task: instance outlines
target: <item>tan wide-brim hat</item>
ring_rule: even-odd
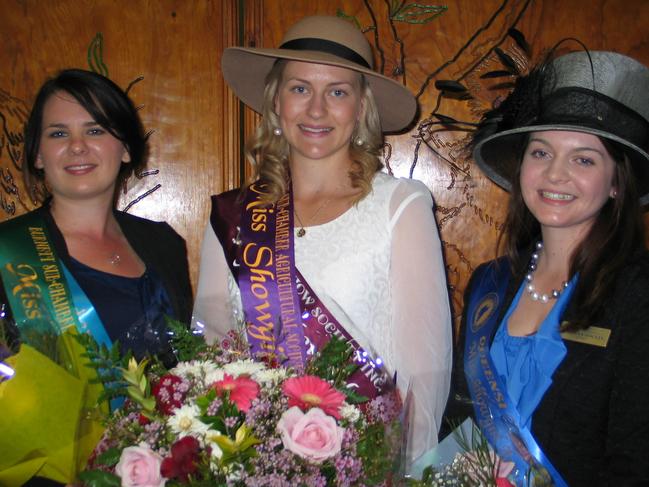
[[[279,48],[253,48],[233,47],[225,49],[222,59],[222,70],[224,78],[230,87],[244,103],[261,114],[266,77],[278,59],[283,59],[331,65],[351,69],[364,75],[368,82],[375,99],[383,132],[397,132],[408,126],[416,114],[417,104],[413,95],[407,88],[395,81],[374,71],[372,52],[370,45],[361,31],[350,22],[340,18],[331,16],[312,16],[304,18],[292,26],[286,34]]]

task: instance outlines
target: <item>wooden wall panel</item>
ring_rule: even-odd
[[[377,62],[384,73],[404,82],[419,97],[421,116],[408,132],[388,138],[386,165],[393,175],[418,178],[428,185],[436,200],[436,214],[444,244],[453,305],[458,316],[467,278],[478,263],[494,256],[496,236],[503,218],[506,194],[484,178],[462,150],[467,133],[445,130],[434,124],[435,112],[474,122],[501,92],[489,89],[491,85],[478,76],[499,63],[492,52],[497,45],[522,61],[524,57],[506,34],[510,26],[521,30],[532,47],[532,59],[538,59],[543,49],[568,36],[577,37],[592,49],[606,48],[631,55],[649,65],[649,2],[643,0],[450,0],[443,3],[390,0],[118,0],[0,0],[0,158],[0,220],[31,208],[23,193],[18,166],[21,127],[35,92],[44,79],[64,67],[89,67],[88,48],[98,32],[103,36],[103,58],[90,57],[96,68],[102,59],[111,78],[123,87],[142,76],[129,92],[139,106],[146,129],[152,130],[150,168],[154,173],[141,179],[121,198],[121,207],[155,189],[130,209],[135,214],[168,221],[188,240],[192,272],[195,281],[203,230],[207,221],[210,194],[237,186],[249,169],[239,166],[240,132],[251,133],[258,117],[247,109],[240,114],[240,106],[223,82],[218,67],[223,47],[236,44],[277,46],[288,26],[307,14],[343,14],[357,21],[376,48]],[[470,89],[472,102],[442,97],[435,86],[437,80],[458,80]],[[409,22],[397,19],[398,8],[411,6]],[[431,18],[438,5],[447,6],[441,15]]]
[[[150,139],[149,175],[135,181],[119,202],[122,208],[141,197],[128,211],[156,220],[166,220],[188,240],[192,277],[196,278],[200,245],[209,210],[209,195],[238,185],[240,172],[238,127],[239,104],[223,83],[220,73],[220,57],[224,47],[237,43],[238,15],[236,0],[51,0],[1,0],[0,8],[0,113],[8,133],[18,133],[38,88],[46,78],[66,67],[106,69],[109,77],[124,88],[139,77],[143,79],[133,85],[129,93],[139,107],[145,129],[152,132]],[[11,144],[5,135],[0,141],[0,168],[17,181],[20,177],[7,151]],[[22,183],[16,182],[19,191],[0,191],[7,204],[16,200],[16,212],[20,213],[31,206],[22,191]],[[103,39],[102,47],[88,48],[99,32]],[[0,211],[0,220],[12,215],[11,207]],[[10,116],[15,107],[20,107],[19,116]]]

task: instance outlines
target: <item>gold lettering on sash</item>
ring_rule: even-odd
[[[296,316],[300,311],[295,309],[294,298],[294,288],[295,284],[291,278],[291,270],[289,256],[283,253],[276,255],[275,272],[278,284],[278,294],[280,309],[280,318],[286,336],[284,352],[290,360],[300,364],[303,358],[303,345],[299,338],[302,334],[301,329],[301,322],[296,321]],[[290,231],[289,194],[285,193],[278,201],[276,205],[275,248],[276,252],[287,252],[290,248]]]
[[[52,304],[56,320],[62,330],[75,325],[75,310],[67,291],[63,283],[59,266],[43,227],[29,227],[29,232],[36,249],[38,257],[42,265],[43,276],[45,280]]]
[[[258,246],[255,242],[247,243],[243,250],[243,262],[249,267],[251,276],[250,279],[251,283],[250,288],[253,296],[261,302],[254,307],[257,313],[255,316],[249,317],[250,320],[247,331],[252,337],[262,340],[260,345],[264,350],[275,351],[276,347],[274,332],[274,328],[273,317],[266,311],[270,306],[268,299],[269,292],[266,283],[275,279],[273,272],[267,268],[272,266],[273,262],[273,251],[269,247],[263,246]]]
[[[29,319],[37,319],[43,317],[41,306],[42,294],[40,286],[36,282],[38,275],[36,270],[31,266],[27,264],[18,264],[15,266],[11,263],[5,265],[6,270],[18,278],[18,284],[11,289],[12,294],[19,298],[24,310],[25,316]]]
[[[246,205],[245,211],[252,211],[251,220],[252,220],[251,229],[256,232],[265,232],[269,229],[266,224],[268,218],[268,214],[274,212],[273,207],[258,199],[256,199]],[[252,191],[260,195],[265,194],[263,191],[267,184],[254,184],[249,187]]]

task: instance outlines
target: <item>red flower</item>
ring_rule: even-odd
[[[507,478],[501,477],[496,479],[496,486],[499,487],[515,487],[515,485],[510,482]]]
[[[174,409],[181,407],[187,393],[179,390],[178,386],[183,382],[183,379],[177,376],[171,374],[167,374],[162,376],[158,382],[153,388],[152,393],[155,398],[159,410],[166,415],[171,415]]]
[[[248,377],[242,376],[235,379],[231,376],[225,373],[224,379],[213,383],[213,386],[218,394],[229,390],[229,400],[236,404],[239,410],[245,413],[250,409],[252,400],[258,396],[260,389],[259,385],[253,380]]]
[[[304,412],[311,408],[317,407],[323,410],[327,414],[337,419],[341,418],[339,410],[345,399],[345,395],[335,389],[327,382],[315,376],[308,375],[301,377],[291,378],[285,381],[283,385],[283,392],[289,398],[288,407],[297,406]]]
[[[143,426],[148,424],[152,421],[151,420],[142,414],[139,414],[138,419],[138,423]]]
[[[174,443],[171,448],[171,456],[167,457],[163,460],[160,468],[161,474],[165,477],[170,479],[175,478],[182,483],[188,483],[188,476],[192,474],[197,470],[200,459],[199,453],[200,449],[200,445],[197,439],[191,436],[186,436]]]

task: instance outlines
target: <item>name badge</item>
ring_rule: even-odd
[[[565,340],[567,340],[585,344],[604,348],[607,346],[611,331],[610,329],[593,326],[591,326],[585,330],[571,331],[565,331],[561,332],[561,337]]]

